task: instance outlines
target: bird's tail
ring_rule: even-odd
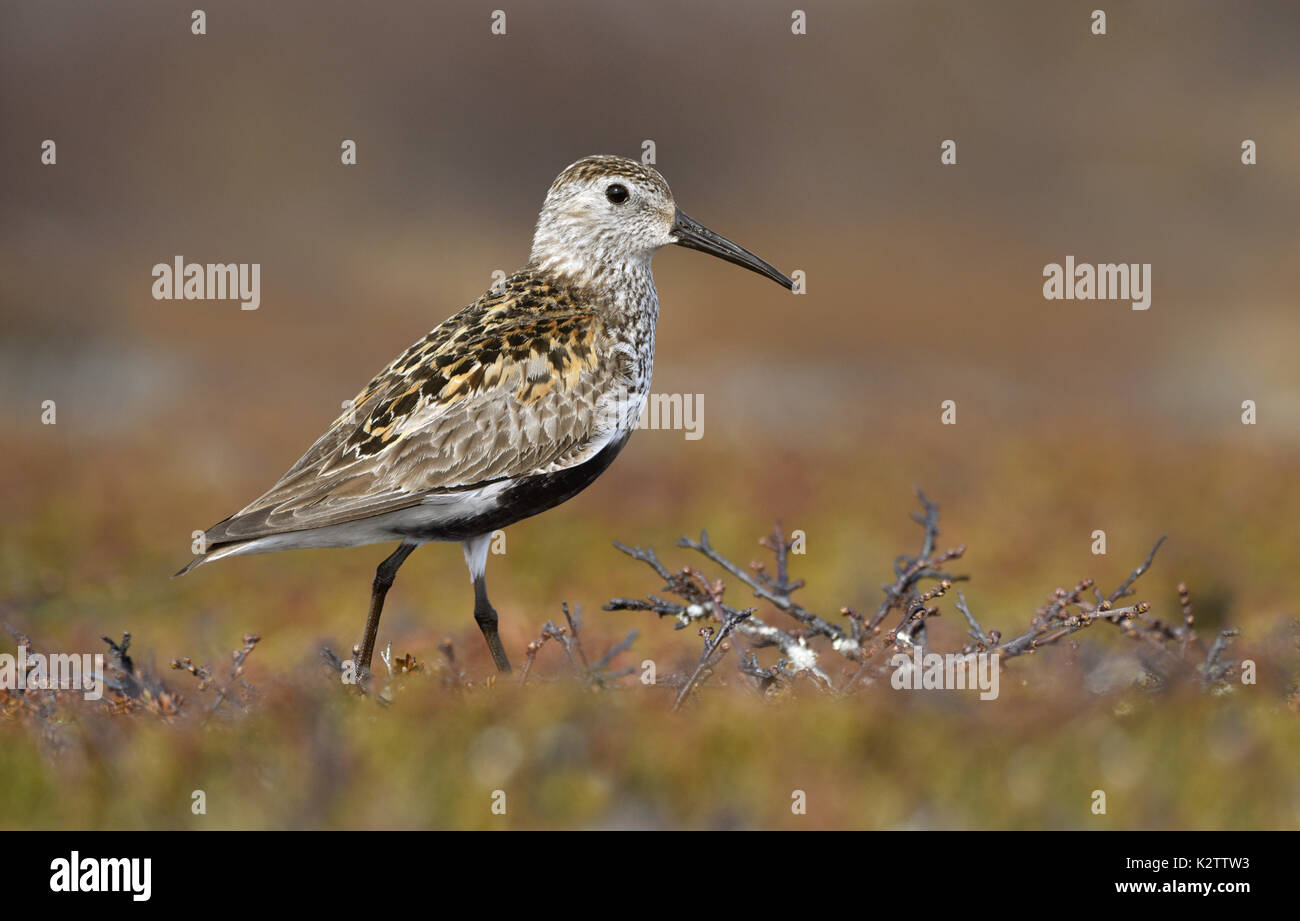
[[[197,555],[186,565],[177,572],[173,574],[172,578],[176,578],[185,575],[197,567],[208,561],[208,557],[206,553]]]
[[[197,555],[185,566],[174,574],[172,578],[183,576],[199,566],[211,562],[233,555],[250,552],[250,546],[256,546],[258,542],[254,540],[232,540],[213,545],[209,545],[205,551]],[[207,534],[212,534],[211,528]]]

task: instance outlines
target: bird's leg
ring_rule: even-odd
[[[402,543],[395,551],[378,566],[373,584],[371,602],[359,659],[357,663],[358,673],[369,673],[380,617],[387,592],[393,583],[398,569],[418,544],[412,543]]]
[[[498,615],[491,605],[487,596],[484,573],[492,535],[488,533],[467,539],[462,544],[466,563],[469,570],[475,593],[474,617],[486,641],[498,671],[502,673],[510,673],[511,667],[498,635]]]
[[[474,580],[475,602],[474,617],[485,639],[498,671],[502,673],[511,673],[511,667],[498,634],[498,615],[489,602],[486,591],[484,575],[480,572]]]

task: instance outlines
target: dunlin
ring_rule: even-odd
[[[432,330],[373,378],[345,411],[269,491],[205,533],[205,549],[178,576],[204,563],[239,554],[400,541],[398,548],[378,566],[357,666],[369,669],[383,604],[398,569],[415,548],[429,541],[461,541],[474,590],[474,616],[500,672],[510,669],[483,577],[492,533],[560,504],[590,485],[622,450],[635,426],[650,387],[658,300],[651,271],[652,254],[669,243],[699,250],[740,265],[792,289],[792,281],[768,263],[688,217],[676,205],[668,185],[656,170],[617,156],[591,156],[564,168],[546,194],[527,265]]]

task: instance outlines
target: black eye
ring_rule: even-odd
[[[628,189],[623,184],[615,183],[608,186],[605,191],[606,196],[608,200],[615,204],[621,204],[627,201],[629,194]]]

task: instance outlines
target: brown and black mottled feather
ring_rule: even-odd
[[[438,326],[384,369],[353,399],[352,404],[268,492],[207,532],[208,546],[348,522],[415,506],[434,494],[466,490],[504,479],[561,470],[592,457],[607,441],[610,420],[601,416],[601,407],[628,385],[632,372],[625,357],[612,351],[596,300],[570,287],[560,287],[533,271],[523,270]]]

